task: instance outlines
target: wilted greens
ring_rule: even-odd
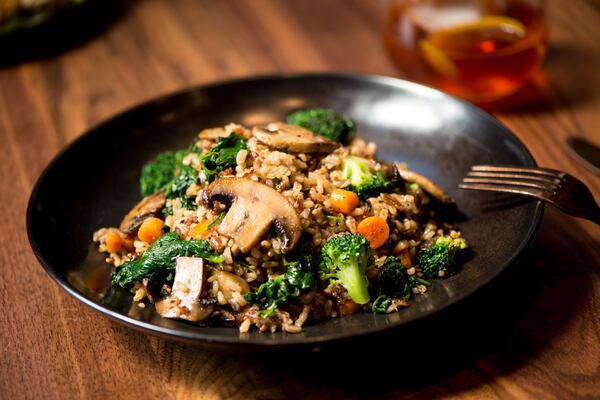
[[[174,177],[176,168],[181,164],[183,158],[190,151],[186,150],[181,150],[176,152],[168,152],[161,154],[154,160],[143,167],[140,179],[140,190],[142,197],[144,197],[165,189],[169,186]]]
[[[275,277],[264,283],[254,293],[248,292],[243,296],[250,304],[258,304],[261,309],[259,316],[263,318],[268,318],[276,312],[278,306],[291,297],[297,297],[303,292],[307,292],[313,288],[315,284],[315,273],[318,262],[314,250],[309,242],[304,242],[289,258],[289,260],[284,258],[284,265],[287,266],[287,271],[283,274]]]
[[[127,287],[131,285],[135,282],[147,278],[156,283],[158,283],[165,280],[169,273],[174,271],[177,257],[182,256],[191,256],[200,257],[208,261],[215,263],[219,263],[223,262],[223,257],[217,254],[210,243],[206,241],[192,240],[186,241],[180,239],[177,233],[173,232],[169,232],[164,234],[151,245],[148,248],[139,259],[126,262],[117,269],[112,277],[112,284],[116,284],[122,287]]]
[[[376,288],[378,295],[371,306],[374,313],[387,313],[388,308],[393,299],[399,299],[407,301],[411,296],[411,289],[418,284],[429,285],[429,282],[413,275],[409,275],[406,268],[396,256],[389,256],[386,260],[379,272],[376,281]]]
[[[190,196],[186,194],[188,188],[192,185],[198,183],[199,177],[198,171],[191,165],[184,164],[183,160],[187,155],[194,153],[198,155],[201,168],[208,182],[214,180],[220,172],[230,167],[235,166],[237,153],[246,147],[245,140],[232,132],[229,136],[220,138],[216,146],[201,156],[197,147],[193,146],[187,149],[174,152],[167,152],[160,155],[154,160],[143,167],[140,182],[140,190],[143,197],[159,191],[164,190],[167,198],[179,198],[183,207],[189,209],[196,209],[195,196]]]
[[[202,170],[208,182],[213,181],[221,171],[236,165],[236,158],[239,151],[247,148],[245,141],[241,136],[231,133],[229,136],[220,138],[218,144],[209,151],[200,157],[200,162]]]

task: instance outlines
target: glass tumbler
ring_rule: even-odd
[[[386,47],[395,63],[408,78],[439,88],[449,93],[477,103],[485,103],[511,95],[520,89],[540,66],[547,49],[547,32],[544,15],[544,0],[386,0],[381,33]]]

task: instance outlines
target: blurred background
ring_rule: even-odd
[[[558,95],[579,102],[589,97],[599,78],[593,72],[597,54],[589,49],[595,48],[597,36],[594,20],[598,7],[596,0],[578,0],[574,3],[555,0],[356,0],[319,2],[315,0],[244,1],[240,0],[207,1],[177,0],[1,0],[0,8],[0,79],[19,71],[20,79],[35,79],[40,86],[38,96],[60,108],[59,118],[80,118],[67,135],[74,135],[100,119],[141,100],[192,85],[235,77],[283,72],[332,70],[382,74],[407,78],[437,87],[493,110],[506,111],[540,106],[539,93]],[[2,82],[3,89],[18,91],[23,88],[22,81]],[[80,107],[86,102],[85,117],[73,107]]]

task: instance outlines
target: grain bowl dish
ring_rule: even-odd
[[[255,328],[263,332],[301,332],[305,324],[360,312],[389,313],[408,307],[412,296],[425,293],[435,279],[447,277],[457,272],[466,244],[459,231],[443,221],[444,214],[455,207],[449,196],[436,184],[401,163],[388,163],[376,158],[376,143],[368,143],[357,137],[355,123],[332,110],[318,108],[298,111],[288,116],[285,122],[274,122],[261,126],[247,127],[232,123],[222,127],[201,130],[188,149],[163,153],[142,168],[140,180],[141,199],[122,220],[119,226],[99,229],[93,237],[101,252],[109,253],[105,261],[114,266],[112,284],[130,290],[139,308],[153,306],[162,317],[185,320],[199,324],[237,326],[242,333]]]

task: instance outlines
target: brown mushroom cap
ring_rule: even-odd
[[[265,184],[242,178],[221,178],[211,183],[203,192],[203,202],[211,207],[214,201],[232,205],[222,222],[217,226],[217,231],[223,235],[233,238],[243,253],[247,253],[261,238],[272,225],[282,241],[282,252],[286,253],[293,249],[299,241],[302,231],[302,226],[298,214],[286,198],[278,192]]]
[[[160,210],[164,207],[166,200],[165,192],[158,192],[145,197],[133,207],[131,211],[121,221],[119,229],[123,232],[129,234],[135,233],[145,219],[149,217],[156,216]]]
[[[301,127],[280,122],[276,122],[263,126],[257,126],[253,128],[253,136],[260,142],[268,146],[276,149],[300,153],[330,153],[341,145],[340,144],[327,139]]]
[[[427,178],[413,171],[403,168],[399,163],[395,163],[394,165],[397,174],[405,181],[418,184],[421,188],[442,203],[449,204],[454,202],[448,194],[440,187]]]

